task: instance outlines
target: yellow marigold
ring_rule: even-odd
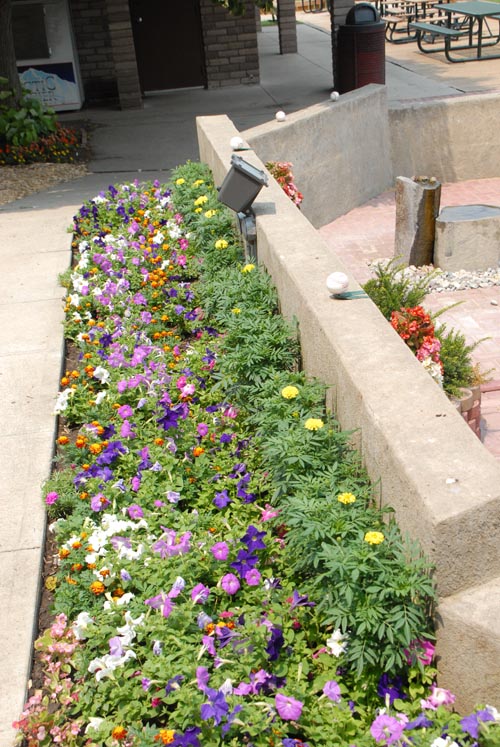
[[[196,187],[200,186],[205,183],[203,179],[198,179],[193,182],[193,186]]]
[[[202,212],[202,208],[200,207],[196,207],[198,208],[195,208],[194,212],[196,213],[200,213]]]
[[[185,183],[185,179],[183,178],[178,178],[175,183],[175,184],[179,186]]]
[[[372,545],[381,544],[385,538],[383,533],[378,531],[368,531],[364,537],[364,541]]]
[[[322,420],[318,418],[310,418],[306,420],[304,425],[306,429],[313,431],[319,430],[319,429],[323,428],[324,424]]]
[[[356,497],[353,493],[345,492],[347,493],[342,493],[337,496],[337,500],[342,503],[345,504],[351,504],[355,502],[356,501]]]
[[[298,388],[294,386],[290,385],[287,386],[286,386],[281,390],[281,394],[283,398],[288,399],[293,399],[298,396],[299,392]]]
[[[48,576],[45,581],[45,588],[49,591],[54,591],[57,586],[57,578],[54,576]]]
[[[92,594],[96,595],[97,596],[104,593],[105,592],[105,588],[104,584],[100,581],[94,581],[90,586],[89,588]]]
[[[224,239],[220,239],[215,242],[215,248],[218,249],[223,249],[227,248],[228,244],[228,242]]]
[[[198,446],[193,449],[193,456],[196,457],[201,456],[205,451],[206,450],[202,447]]]
[[[161,741],[163,745],[169,744],[173,742],[175,738],[175,731],[170,729],[161,729],[158,734],[155,738],[156,741]]]
[[[235,307],[232,309],[232,313],[235,314],[239,314],[241,313],[241,309],[239,307]]]
[[[57,441],[59,445],[66,445],[68,444],[70,440],[69,437],[63,435],[58,438]]]
[[[206,218],[210,218],[214,216],[215,216],[217,211],[213,209],[206,211],[204,214]]]
[[[127,730],[122,726],[116,726],[112,731],[112,737],[117,740],[124,740],[127,734]]]
[[[249,263],[244,266],[241,271],[243,272],[241,273],[248,273],[254,270],[255,268],[255,264]]]
[[[208,201],[208,197],[205,195],[201,195],[194,201],[194,205],[196,206],[200,206],[204,204]]]

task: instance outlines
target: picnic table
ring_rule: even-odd
[[[412,21],[421,21],[434,20],[438,14],[434,9],[438,0],[377,0],[375,4],[380,11],[382,20],[386,23],[386,40],[395,44],[401,44],[415,41],[417,38],[417,32],[409,27]]]
[[[500,58],[500,52],[483,56],[483,48],[497,45],[500,40],[500,4],[489,0],[462,0],[452,3],[436,3],[434,8],[445,15],[445,22],[441,19],[429,22],[413,21],[408,25],[416,31],[418,48],[426,54],[443,51],[450,62],[465,62],[475,60]],[[475,56],[453,56],[451,52],[460,50],[475,50]],[[499,25],[495,32],[488,23],[488,18]],[[444,39],[444,46],[434,45],[437,38]]]

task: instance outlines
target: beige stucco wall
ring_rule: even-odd
[[[329,100],[301,111],[289,114],[284,122],[272,121],[245,131],[242,135],[263,161],[280,160],[292,162],[296,181],[305,195],[302,211],[316,228],[324,225],[393,186],[397,176],[429,175],[445,182],[494,177],[500,175],[500,149],[498,145],[497,126],[500,116],[500,94],[480,94],[388,105],[385,86],[372,84],[342,96],[335,103]]]
[[[495,585],[500,575],[500,466],[479,441],[369,299],[338,301],[331,299],[324,283],[329,272],[346,269],[327,247],[309,222],[272,179],[269,187],[263,189],[254,204],[257,220],[258,254],[277,286],[284,315],[298,319],[305,371],[324,380],[330,388],[330,401],[343,428],[356,428],[361,454],[373,481],[379,484],[382,501],[394,507],[400,528],[418,541],[435,564],[439,595],[446,603],[440,610],[442,622],[438,638],[438,650],[442,656],[442,683],[456,691],[458,708],[468,709],[476,702],[500,703],[500,670],[486,655],[483,659],[484,672],[472,682],[465,678],[466,667],[451,661],[468,633],[470,649],[490,633],[463,617],[468,595],[488,582]],[[231,152],[229,141],[237,132],[226,116],[202,117],[197,120],[201,159],[212,168],[217,186],[221,183],[229,167]],[[477,620],[500,619],[498,595],[477,592]],[[244,157],[261,169],[264,163],[250,150]],[[358,287],[351,277],[351,289]]]

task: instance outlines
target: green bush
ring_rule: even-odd
[[[406,265],[396,264],[396,260],[392,259],[385,264],[376,265],[375,276],[362,286],[365,291],[377,306],[386,319],[390,319],[392,311],[398,311],[402,308],[413,307],[420,305],[428,291],[428,286],[432,273],[416,281],[412,278],[404,275],[402,271]]]
[[[0,103],[0,140],[7,144],[18,146],[27,146],[39,140],[42,136],[46,136],[56,131],[56,113],[51,109],[44,108],[40,101],[32,97],[29,91],[23,88],[23,94],[16,106],[12,106],[7,103]],[[7,102],[12,99],[12,92],[8,86],[8,80],[0,77],[0,101]]]

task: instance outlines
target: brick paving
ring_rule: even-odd
[[[500,460],[500,286],[453,292],[434,292],[425,297],[424,306],[431,311],[437,311],[452,304],[460,303],[442,314],[438,320],[463,333],[469,344],[478,343],[472,354],[473,359],[491,382],[482,388],[481,427],[483,444]],[[380,195],[320,229],[320,233],[327,244],[343,262],[359,283],[365,283],[373,274],[368,265],[370,261],[394,257],[395,204],[394,191],[390,190]],[[500,206],[500,179],[486,179],[458,183],[442,184],[441,207],[469,204],[487,204]],[[490,302],[496,301],[498,306]]]

